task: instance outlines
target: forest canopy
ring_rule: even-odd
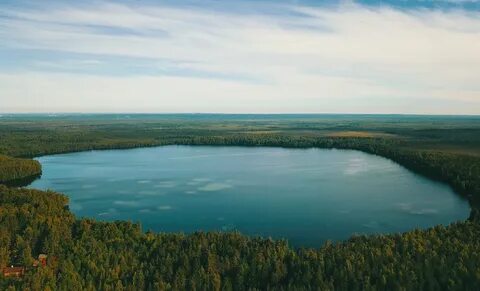
[[[31,177],[39,176],[42,170],[39,162],[35,160],[28,159],[14,158],[3,155],[0,155],[0,183],[4,183],[25,179]]]
[[[247,237],[237,233],[200,232],[191,234],[161,233],[142,232],[140,225],[129,222],[100,222],[90,219],[75,219],[66,207],[68,198],[60,194],[35,190],[8,188],[0,185],[0,263],[29,266],[40,253],[50,256],[47,266],[27,269],[25,277],[19,280],[0,277],[0,290],[12,285],[18,290],[32,289],[73,290],[235,290],[295,289],[348,290],[437,290],[442,289],[465,290],[476,290],[480,284],[480,224],[472,221],[459,222],[446,227],[439,226],[426,230],[415,230],[402,234],[371,236],[358,236],[341,243],[328,243],[318,249],[293,249],[284,241]]]
[[[139,224],[124,221],[100,222],[93,219],[77,218],[70,212],[66,195],[47,191],[0,186],[0,267],[13,265],[26,268],[22,278],[0,276],[0,289],[21,290],[228,290],[464,290],[478,290],[480,286],[480,230],[478,204],[480,196],[480,118],[417,117],[324,117],[270,118],[199,116],[134,116],[130,118],[102,115],[84,117],[75,115],[56,118],[41,116],[7,117],[0,122],[0,181],[8,181],[42,173],[39,162],[28,159],[39,155],[98,149],[126,148],[172,144],[199,145],[273,146],[303,148],[311,147],[353,149],[386,157],[416,172],[447,183],[471,201],[472,213],[469,220],[423,230],[414,230],[400,234],[353,237],[346,241],[334,243],[329,242],[315,249],[294,249],[286,241],[249,237],[236,232],[160,233],[144,232]],[[48,256],[46,267],[35,262],[40,254]]]

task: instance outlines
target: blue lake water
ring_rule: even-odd
[[[164,232],[191,232],[199,230],[239,231],[244,234],[286,239],[295,246],[319,246],[327,240],[345,239],[355,234],[391,233],[449,223],[467,218],[469,214],[469,203],[457,195],[445,184],[433,181],[413,173],[387,159],[357,151],[328,149],[294,149],[254,147],[178,146],[83,152],[38,157],[43,166],[43,176],[31,184],[31,188],[50,189],[67,194],[70,199],[70,209],[78,216],[110,221],[115,220],[129,220],[141,223],[144,230],[149,229]]]

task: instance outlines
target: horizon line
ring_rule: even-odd
[[[412,116],[459,116],[480,117],[480,113],[478,114],[470,114],[456,113],[452,114],[444,113],[439,114],[425,113],[347,113],[349,112],[341,113],[328,113],[324,112],[310,113],[255,113],[243,112],[239,113],[221,112],[0,112],[0,118],[3,115],[117,115],[122,114],[129,115],[380,115],[378,116],[385,115]]]

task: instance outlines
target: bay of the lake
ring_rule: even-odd
[[[400,232],[463,220],[469,216],[469,203],[454,193],[448,185],[422,177],[385,158],[351,150],[319,149],[293,149],[262,147],[178,146],[82,152],[46,156],[38,158],[43,167],[43,176],[28,187],[53,190],[66,194],[70,199],[70,209],[79,217],[90,217],[106,221],[125,220],[140,222],[143,228],[161,232],[228,231],[236,230],[248,235],[287,239],[294,246],[318,247],[327,240],[341,240],[356,234],[391,233]]]

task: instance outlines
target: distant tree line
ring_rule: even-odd
[[[476,206],[480,201],[480,156],[475,156],[464,154],[457,154],[432,150],[421,150],[413,147],[399,139],[385,138],[326,137],[272,134],[249,134],[199,135],[186,135],[180,132],[172,135],[151,137],[147,140],[140,138],[136,141],[125,139],[108,139],[87,135],[82,138],[60,135],[55,141],[39,143],[42,139],[47,141],[49,136],[37,139],[28,145],[35,149],[30,151],[24,146],[20,146],[22,152],[12,152],[21,156],[28,156],[98,149],[115,149],[176,144],[185,145],[258,146],[268,146],[298,148],[307,148],[311,147],[326,148],[351,149],[358,150],[388,158],[404,166],[409,169],[427,176],[450,184],[456,191],[469,198]],[[19,177],[23,177],[41,173],[41,166],[35,161],[10,159],[3,157],[7,162],[3,162],[0,155],[0,170],[3,174],[4,180]]]
[[[451,185],[456,191],[465,196],[471,201],[473,206],[478,207],[480,200],[480,156],[476,156],[428,150],[421,150],[413,148],[398,140],[385,138],[363,138],[341,137],[332,138],[274,135],[245,135],[241,136],[226,136],[192,137],[174,141],[175,144],[198,145],[230,145],[253,146],[269,146],[295,148],[308,148],[312,147],[346,149],[358,150],[390,159],[411,170],[434,179],[443,181]]]

